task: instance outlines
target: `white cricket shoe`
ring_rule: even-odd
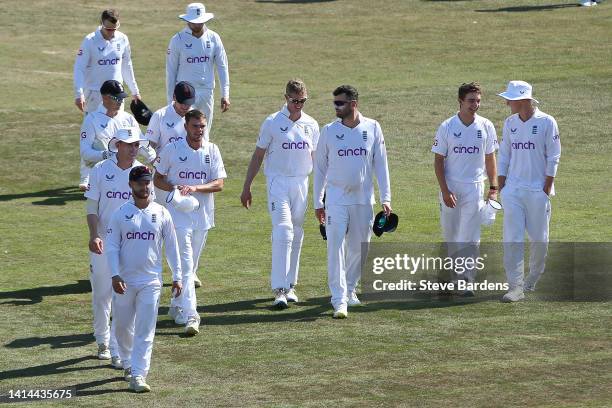
[[[193,317],[189,318],[186,324],[185,329],[185,334],[189,336],[194,336],[198,334],[199,332],[199,321],[197,318]]]
[[[296,295],[295,290],[292,286],[285,294],[286,300],[289,302],[296,302],[300,301],[298,299],[297,293]]]
[[[132,378],[132,376],[131,367],[129,367],[124,369],[124,377],[125,381],[130,382]]]
[[[150,392],[151,390],[150,386],[146,383],[144,377],[140,376],[134,376],[130,381],[130,383],[128,387],[128,389],[138,393]]]
[[[195,288],[200,288],[202,286],[202,282],[201,281],[195,273],[194,275],[194,284]]]
[[[284,309],[288,307],[288,305],[287,298],[285,294],[285,290],[283,289],[284,288],[274,289],[275,299],[273,303],[273,306],[279,309]]]
[[[180,308],[175,306],[173,307],[171,306],[168,311],[168,315],[175,320],[175,324],[180,325],[185,325],[188,321],[187,317],[184,313],[184,311]]]
[[[508,303],[522,301],[525,297],[524,292],[522,287],[517,287],[507,292],[502,298],[502,302]]]
[[[355,291],[352,291],[349,296],[347,302],[348,306],[358,306],[362,304],[358,297],[357,296]]]
[[[107,345],[102,343],[103,344],[98,344],[98,359],[103,360],[111,360],[111,354],[109,349]]]
[[[333,316],[334,319],[343,319],[347,318],[348,314],[347,307],[346,305],[342,305],[335,309]]]
[[[123,369],[123,366],[121,358],[118,356],[112,356],[111,360],[111,364],[114,368],[119,369]]]

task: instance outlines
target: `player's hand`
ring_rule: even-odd
[[[324,224],[325,222],[325,209],[323,208],[318,208],[320,209],[315,209],[315,216],[317,220],[320,224]]]
[[[85,108],[85,101],[83,97],[80,97],[75,99],[75,104],[80,111],[83,112]]]
[[[252,195],[250,189],[249,190],[245,189],[243,189],[240,199],[243,206],[247,209],[249,209],[252,203]]]
[[[389,216],[392,212],[392,207],[391,209],[390,203],[382,203],[382,208],[384,212],[385,216]]]
[[[103,242],[101,238],[100,237],[96,237],[89,240],[89,250],[94,253],[99,254],[99,255],[103,253]]]
[[[178,187],[181,194],[182,195],[188,195],[194,192],[196,192],[196,186],[182,185]]]
[[[221,108],[222,112],[225,112],[229,110],[231,104],[229,98],[222,97],[221,100]]]
[[[124,294],[127,288],[127,286],[123,279],[119,276],[117,275],[112,278],[112,286],[114,291],[119,294]]]
[[[442,194],[443,200],[446,206],[450,208],[455,208],[457,202],[456,197],[452,192],[448,191],[446,192],[442,192]]]
[[[132,95],[132,100],[138,101],[142,99],[141,98],[140,94],[135,94],[137,95]]]
[[[497,190],[489,190],[487,199],[497,200],[497,196],[498,196]]]
[[[172,292],[175,298],[177,298],[182,292],[182,283],[179,281],[173,281],[172,286]]]

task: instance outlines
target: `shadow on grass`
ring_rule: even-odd
[[[72,201],[80,201],[85,200],[83,194],[78,187],[65,187],[34,192],[18,194],[10,194],[0,195],[0,202],[8,201],[27,198],[42,199],[32,201],[32,205],[66,205],[67,202]]]
[[[106,394],[111,393],[115,393],[130,392],[127,388],[127,383],[121,375],[116,377],[108,378],[106,379],[77,384],[66,388],[75,388],[77,397],[89,396]],[[92,388],[111,383],[114,382],[121,382],[125,383],[125,387],[121,389],[104,389],[88,390],[88,388]]]
[[[16,291],[0,292],[0,300],[5,299],[14,299],[10,301],[0,301],[0,305],[8,304],[17,305],[31,305],[39,303],[43,300],[44,297],[53,296],[58,296],[70,294],[79,294],[91,292],[91,286],[89,280],[79,280],[75,283],[58,286],[47,286],[36,288],[17,290]]]
[[[477,12],[487,13],[490,12],[520,12],[543,11],[548,11],[558,9],[570,8],[581,7],[576,0],[576,3],[555,4],[545,5],[523,6],[504,7],[495,9],[480,9],[474,10]]]
[[[93,343],[94,339],[93,335],[91,333],[87,334],[77,334],[60,336],[38,337],[33,337],[14,340],[6,345],[7,348],[30,348],[42,345],[50,345],[52,349],[56,349],[76,347],[81,347]]]
[[[0,372],[0,380],[28,377],[35,377],[52,375],[56,375],[68,372],[85,371],[103,369],[109,369],[110,365],[99,365],[99,364],[91,366],[73,366],[77,364],[93,360],[97,362],[100,361],[94,356],[83,356],[54,363],[18,369],[4,371]]]
[[[256,3],[263,3],[284,4],[302,4],[319,3],[323,3],[337,1],[335,0],[255,0]]]

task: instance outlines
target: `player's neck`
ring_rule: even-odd
[[[186,140],[187,142],[187,143],[193,150],[197,150],[201,148],[203,144],[203,138],[202,138],[198,141],[191,140],[188,136]]]
[[[109,106],[104,105],[104,106],[106,110],[106,114],[107,116],[112,118],[116,116],[118,113],[119,109],[111,108],[107,107]]]
[[[458,116],[460,120],[465,126],[469,126],[470,125],[474,122],[475,118],[475,113],[470,112],[466,112],[458,111]]]
[[[301,118],[301,111],[296,111],[298,112],[290,112],[289,119],[294,122],[295,122]]]
[[[360,121],[359,115],[359,111],[355,110],[353,113],[346,117],[342,119],[342,124],[347,127],[352,128],[354,128],[359,125]]]
[[[125,158],[117,154],[117,166],[123,170],[128,170],[126,169],[131,168],[134,162],[129,157]]]
[[[102,36],[106,41],[110,41],[113,37],[114,39],[114,32],[107,34],[102,30],[100,30],[100,32]]]
[[[523,108],[519,109],[518,114],[521,121],[525,122],[527,121],[534,115],[535,111],[535,107],[528,105]]]
[[[144,209],[148,207],[149,203],[149,199],[147,198],[144,199],[138,198],[136,196],[132,196],[134,197],[134,202],[136,207],[140,209]]]

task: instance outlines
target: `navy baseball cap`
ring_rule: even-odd
[[[190,83],[185,81],[180,81],[182,82],[177,83],[174,89],[175,100],[179,103],[189,105],[193,105],[195,101],[195,97],[196,95],[194,87]]]
[[[117,97],[124,98],[128,96],[128,95],[124,90],[123,86],[118,81],[114,80],[106,80],[102,85],[99,92],[103,95],[111,95]]]
[[[132,168],[129,174],[129,181],[133,181],[137,182],[142,181],[151,181],[153,177],[152,172],[145,166],[137,166],[133,168]]]

